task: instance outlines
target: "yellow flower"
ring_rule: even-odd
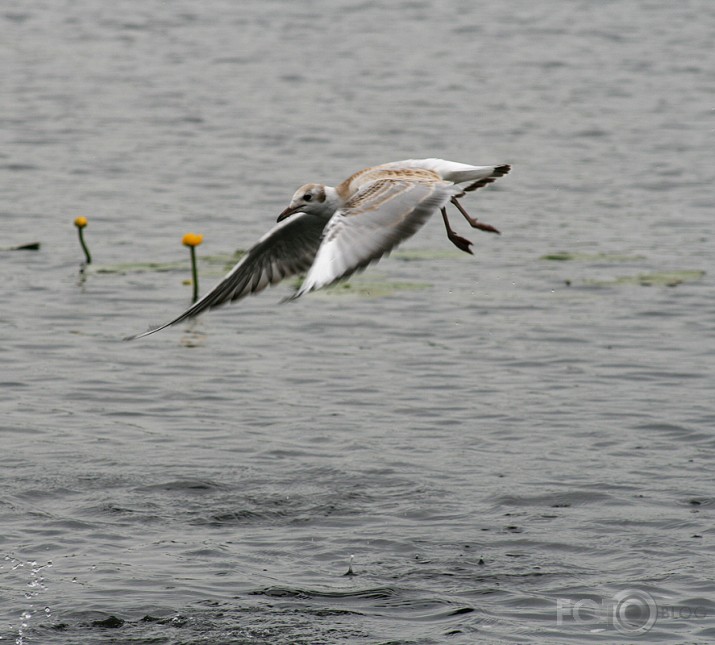
[[[203,235],[201,234],[188,233],[183,236],[182,240],[182,244],[189,247],[195,247],[201,244],[203,240]]]
[[[79,216],[74,220],[74,224],[77,228],[81,229],[87,226],[88,222],[87,218],[83,216]]]

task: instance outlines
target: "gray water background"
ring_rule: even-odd
[[[40,252],[2,252],[0,435],[0,634],[4,643],[251,643],[704,642],[715,638],[714,426],[713,147],[715,4],[706,0],[609,2],[248,1],[171,2],[63,0],[5,1],[0,12],[1,99],[0,206],[4,247],[40,240]],[[436,217],[398,253],[351,281],[351,287],[279,305],[290,283],[133,344],[120,339],[179,314],[189,302],[188,255],[179,240],[188,230],[204,234],[199,256],[224,255],[225,263],[202,265],[202,291],[220,278],[234,250],[247,248],[270,227],[296,187],[307,181],[338,182],[362,166],[427,155],[476,164],[513,163],[513,173],[463,201],[470,211],[503,231],[501,238],[469,230],[455,213],[454,226],[476,242],[474,258],[455,250]],[[622,632],[607,612],[568,614],[574,603],[600,605],[632,590],[651,594],[659,619],[645,636]],[[87,239],[96,261],[83,277],[73,218],[88,216]],[[141,270],[149,262],[170,263],[170,271]]]

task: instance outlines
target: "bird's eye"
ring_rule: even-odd
[[[312,198],[312,196],[310,193],[306,193],[303,197],[303,200],[307,202],[310,202]]]

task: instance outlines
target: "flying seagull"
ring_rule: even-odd
[[[447,216],[446,205],[452,203],[473,228],[499,234],[497,229],[470,216],[458,200],[467,193],[489,184],[510,171],[510,165],[475,166],[438,159],[423,159],[392,162],[359,170],[335,187],[312,183],[301,186],[295,193],[288,207],[280,214],[276,225],[264,235],[214,288],[175,319],[125,340],[141,338],[196,316],[207,310],[258,292],[290,276],[308,271],[299,289],[287,299],[291,300],[344,279],[377,261],[419,230],[434,212],[440,211],[450,241],[462,251],[470,253],[472,242],[454,233]]]

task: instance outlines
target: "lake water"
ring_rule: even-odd
[[[715,4],[706,0],[613,2],[329,1],[100,2],[89,0],[5,0],[0,16],[3,71],[0,187],[4,247],[41,241],[40,251],[2,251],[0,434],[0,638],[13,643],[404,643],[703,642],[715,639],[715,446],[714,77]],[[451,246],[437,217],[397,252],[341,287],[280,306],[292,282],[132,344],[120,339],[179,314],[190,301],[188,253],[180,244],[184,232],[202,233],[201,290],[219,280],[236,250],[247,248],[270,227],[298,185],[312,180],[334,184],[364,166],[406,158],[434,156],[472,164],[513,163],[513,173],[462,201],[469,211],[503,231],[500,237],[470,230],[455,213],[452,224],[476,243],[474,258]],[[84,214],[94,262],[85,274],[73,219]]]

